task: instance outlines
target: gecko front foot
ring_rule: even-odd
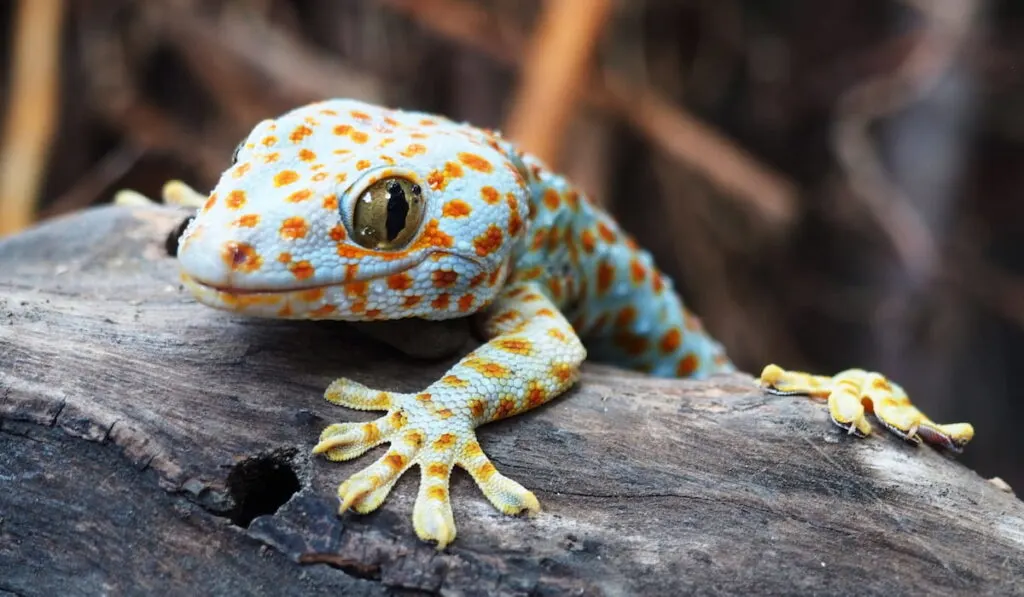
[[[454,466],[460,466],[468,472],[492,504],[505,514],[539,511],[539,503],[535,496],[518,483],[500,474],[482,450],[476,438],[474,429],[479,413],[472,413],[473,405],[468,403],[461,409],[449,408],[442,381],[417,394],[377,391],[347,379],[338,379],[326,390],[325,397],[333,403],[360,410],[388,410],[386,415],[371,422],[334,424],[325,429],[313,451],[335,461],[343,461],[358,457],[371,448],[386,442],[391,443],[388,451],[374,463],[353,475],[338,487],[341,514],[350,508],[360,513],[369,513],[381,505],[400,476],[415,463],[420,467],[421,481],[413,512],[414,529],[421,540],[436,541],[439,550],[455,539],[456,532],[449,495],[449,478]]]
[[[831,377],[785,370],[775,365],[767,365],[759,378],[765,390],[775,395],[804,395],[827,399],[830,416],[834,423],[854,435],[865,438],[873,429],[864,414],[871,413],[890,431],[908,441],[919,445],[923,441],[959,453],[974,436],[973,426],[967,423],[939,424],[932,421],[913,406],[903,389],[880,374],[852,368]]]

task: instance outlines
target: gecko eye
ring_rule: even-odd
[[[424,210],[424,202],[421,186],[405,178],[392,177],[383,179],[369,186],[355,202],[353,218],[353,239],[360,245],[367,248],[381,250],[390,250],[399,249],[408,244],[418,229]]]

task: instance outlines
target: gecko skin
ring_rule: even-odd
[[[565,179],[494,133],[428,114],[398,111],[349,100],[333,100],[312,104],[258,124],[238,148],[233,163],[207,198],[176,181],[165,187],[165,200],[200,208],[180,239],[178,255],[185,285],[203,304],[249,315],[278,318],[366,321],[412,317],[438,319],[478,316],[487,341],[460,360],[440,379],[415,394],[381,391],[341,378],[325,391],[329,402],[357,409],[387,411],[373,422],[333,424],[324,430],[314,452],[333,460],[349,460],[384,442],[391,444],[384,456],[339,485],[340,511],[373,512],[405,471],[418,464],[421,478],[412,518],[417,535],[445,547],[457,535],[449,498],[449,478],[454,466],[465,468],[497,510],[509,514],[540,510],[534,493],[498,472],[476,441],[475,427],[540,406],[574,385],[585,356],[662,376],[697,377],[735,370],[720,345],[705,332],[645,251]],[[974,433],[968,424],[935,425],[912,406],[903,391],[880,375],[854,370],[833,378],[785,371],[771,364],[763,370],[762,383],[770,392],[828,397],[832,420],[859,436],[871,432],[864,407],[900,436],[957,449]]]

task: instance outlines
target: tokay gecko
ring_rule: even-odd
[[[476,440],[475,427],[532,409],[560,395],[576,382],[585,356],[666,377],[699,377],[736,370],[721,347],[684,306],[671,283],[632,238],[570,182],[495,133],[424,113],[398,111],[350,100],[331,100],[308,105],[257,125],[235,151],[231,165],[208,197],[175,180],[165,185],[164,200],[199,210],[179,239],[178,254],[184,284],[202,304],[244,314],[276,318],[366,321],[411,318],[437,320],[474,315],[487,339],[428,387],[413,393],[383,391],[341,378],[326,388],[326,400],[349,408],[387,412],[370,423],[337,423],[326,427],[313,451],[332,460],[350,460],[383,443],[391,444],[383,456],[339,486],[340,511],[372,512],[384,501],[400,475],[417,464],[421,477],[412,515],[418,537],[446,547],[457,535],[449,497],[449,478],[454,466],[465,468],[494,507],[507,514],[539,511],[535,494],[497,470]],[[974,436],[970,424],[939,425],[919,413],[899,386],[874,373],[851,369],[833,377],[807,375],[768,365],[760,378],[767,392],[825,397],[833,421],[859,437],[872,431],[866,412],[902,438],[959,450]],[[124,190],[118,202],[131,203],[145,198]]]

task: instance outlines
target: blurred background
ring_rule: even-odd
[[[852,365],[878,370],[903,384],[918,405],[937,421],[972,421],[978,434],[961,459],[986,477],[996,475],[1024,489],[1024,437],[1016,428],[1024,409],[1024,387],[1010,383],[1024,348],[1024,171],[1024,2],[988,0],[615,0],[1,0],[0,10],[0,235],[12,234],[46,219],[110,201],[113,192],[126,186],[156,197],[164,180],[179,177],[203,190],[211,187],[239,141],[257,121],[313,100],[344,96],[444,115],[499,129],[567,174],[649,248],[742,369],[756,374],[768,362],[829,374]]]

